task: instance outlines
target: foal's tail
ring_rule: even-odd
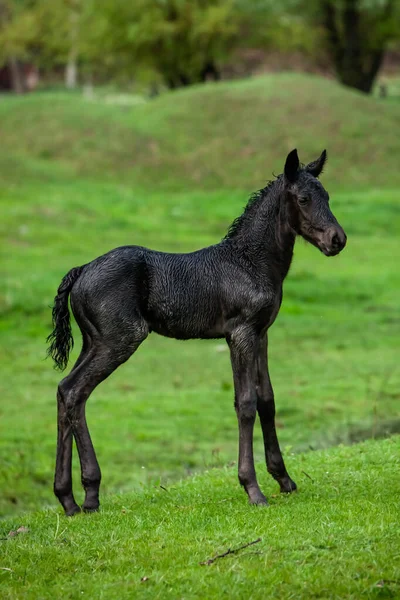
[[[66,368],[68,361],[69,354],[74,345],[70,321],[70,316],[68,304],[68,297],[75,282],[82,273],[83,267],[75,267],[68,272],[62,280],[54,300],[54,305],[52,311],[53,331],[47,338],[46,342],[50,344],[47,352],[47,356],[51,356],[55,363],[55,368],[62,370]]]

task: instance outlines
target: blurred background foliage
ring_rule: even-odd
[[[137,0],[130,2],[122,0],[0,0],[0,62],[11,70],[12,86],[16,92],[24,92],[23,64],[34,65],[44,78],[64,76],[67,87],[75,87],[79,81],[85,83],[116,81],[120,84],[144,83],[156,94],[160,86],[175,88],[212,79],[220,79],[234,57],[235,69],[242,72],[250,69],[245,63],[245,51],[262,52],[297,53],[308,61],[312,68],[323,68],[344,84],[367,93],[371,91],[387,50],[398,48],[400,33],[400,3],[396,0],[242,0]]]

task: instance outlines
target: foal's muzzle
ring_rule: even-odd
[[[324,233],[320,241],[319,246],[322,252],[327,256],[333,256],[338,254],[342,251],[346,244],[347,237],[340,225],[334,225],[336,226],[329,227]]]

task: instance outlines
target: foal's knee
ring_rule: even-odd
[[[257,394],[254,392],[247,392],[239,397],[235,397],[235,407],[238,417],[241,422],[254,422],[256,417],[257,407]]]

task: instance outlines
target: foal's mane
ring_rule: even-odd
[[[278,175],[276,179],[268,181],[265,187],[253,193],[250,197],[247,203],[242,214],[235,219],[229,227],[227,233],[223,239],[229,239],[236,236],[242,228],[243,224],[250,218],[254,217],[255,209],[271,195],[272,190],[279,179]]]

